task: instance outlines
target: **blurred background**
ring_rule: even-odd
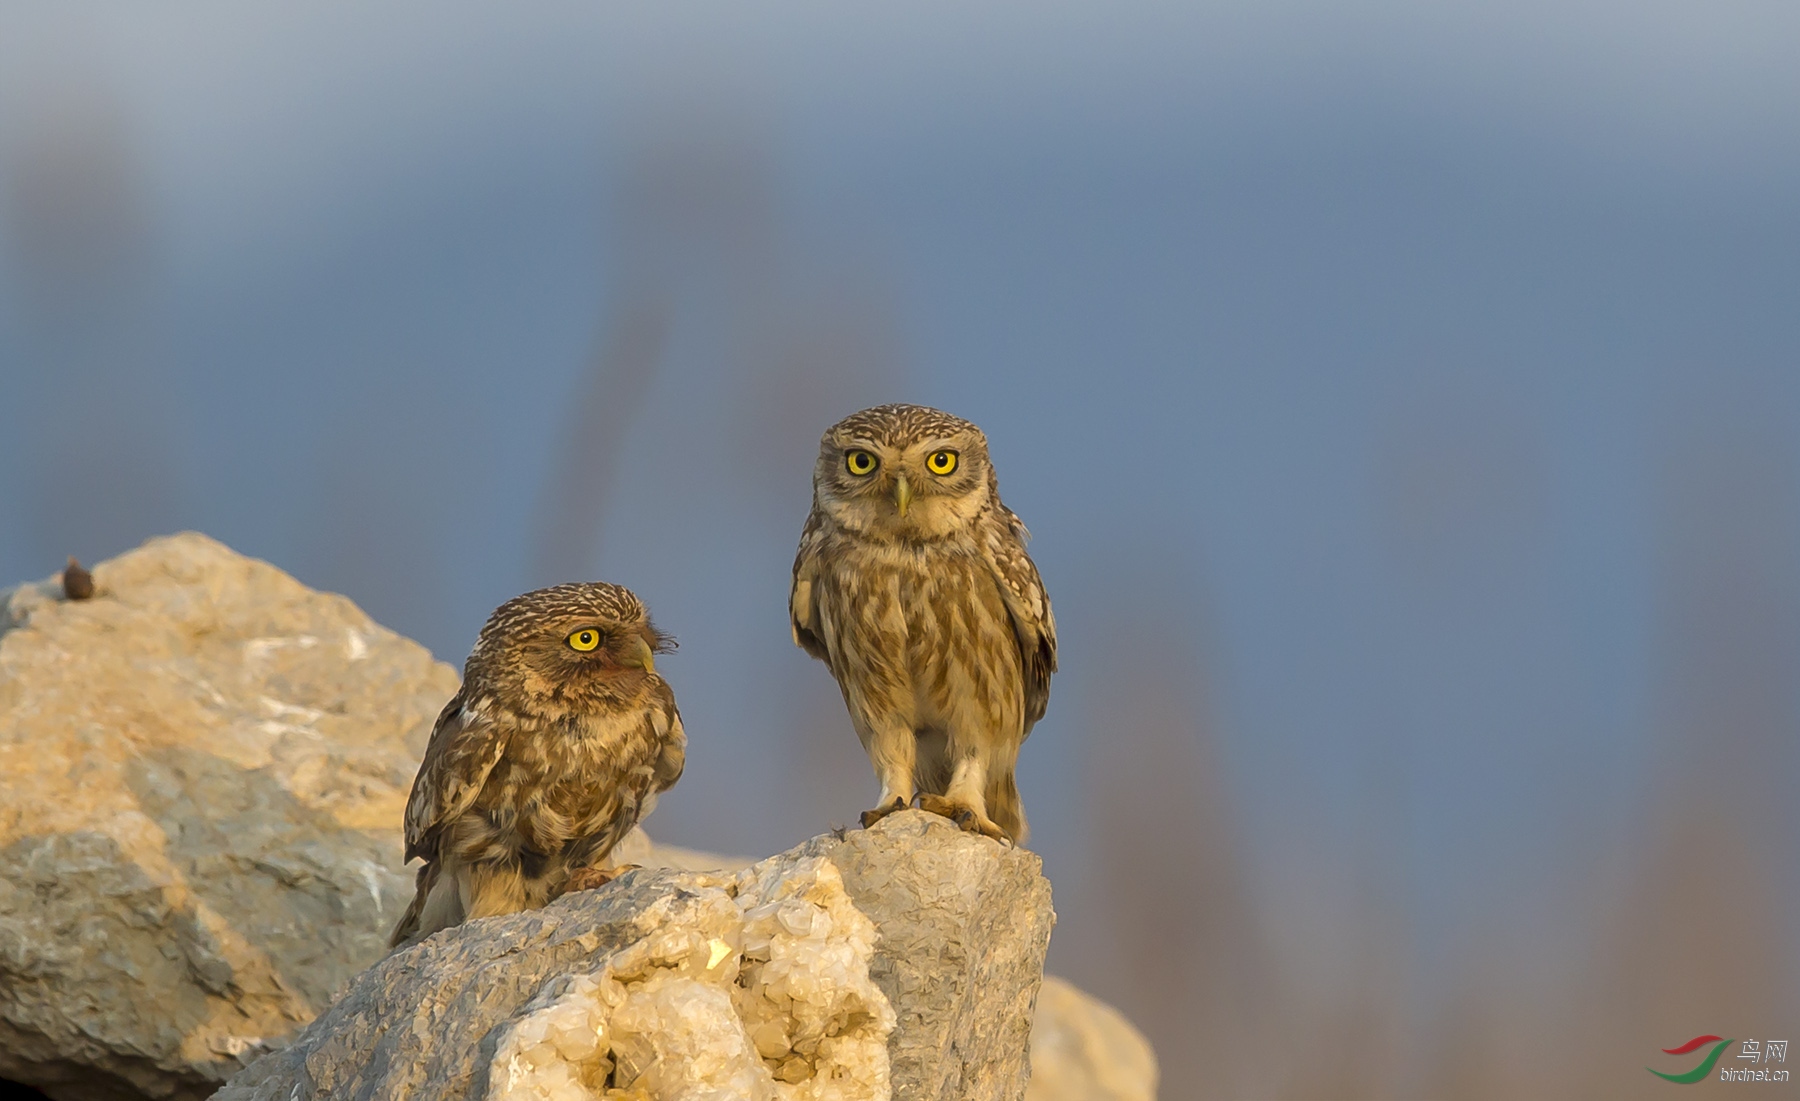
[[[0,22],[0,584],[111,556],[154,534],[195,527],[357,603],[458,666],[492,606],[534,585],[597,576],[633,586],[683,645],[666,664],[691,732],[689,772],[649,824],[659,839],[724,852],[767,854],[856,816],[877,791],[828,673],[791,645],[784,600],[820,431],[857,407],[896,399],[938,405],[981,423],[1058,609],[1063,671],[1021,762],[1021,784],[1060,913],[1050,966],[1124,1009],[1157,1044],[1167,1097],[1604,1097],[1671,1089],[1642,1070],[1694,1034],[1783,1039],[1800,1029],[1800,11],[1789,5],[971,5],[922,1],[903,6],[654,4],[6,5]]]

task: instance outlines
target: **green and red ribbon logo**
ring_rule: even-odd
[[[1652,1073],[1668,1081],[1681,1084],[1691,1084],[1699,1081],[1710,1074],[1725,1048],[1735,1041],[1713,1035],[1700,1035],[1678,1047],[1661,1049],[1664,1053],[1672,1055],[1686,1055],[1708,1044],[1714,1045],[1702,1062],[1691,1070],[1680,1074],[1669,1074],[1646,1067]]]

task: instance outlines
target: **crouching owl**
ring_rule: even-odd
[[[1056,659],[1055,625],[1047,593],[1025,546],[1029,533],[1001,501],[985,435],[974,424],[937,410],[913,405],[885,405],[850,415],[824,433],[813,477],[814,497],[793,568],[790,610],[794,642],[830,667],[881,786],[878,805],[862,815],[864,826],[913,803],[991,837],[1024,841],[1027,825],[1013,774],[1018,750],[1045,710]]]
[[[406,858],[422,857],[414,899],[390,936],[395,947],[467,920],[540,907],[564,892],[600,885],[617,872],[606,864],[612,850],[682,774],[686,739],[672,691],[656,671],[653,654],[673,649],[673,640],[657,631],[638,597],[620,586],[598,582],[560,585],[524,594],[500,605],[484,626],[465,666],[463,685],[439,716],[409,797],[405,818]]]

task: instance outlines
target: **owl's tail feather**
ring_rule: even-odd
[[[416,881],[415,897],[390,934],[390,948],[396,948],[419,935],[422,913],[437,881],[439,865],[438,861],[427,861],[418,870]]]
[[[1022,843],[1028,839],[1029,828],[1012,770],[996,770],[989,778],[984,798],[989,817],[1012,837],[1015,842]]]

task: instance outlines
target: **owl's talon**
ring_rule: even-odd
[[[606,885],[627,872],[639,869],[640,865],[627,864],[609,868],[587,867],[579,870],[571,875],[563,894],[595,889]]]
[[[959,807],[950,800],[941,796],[921,793],[917,799],[918,809],[944,817],[954,819]]]
[[[867,829],[883,818],[897,811],[905,809],[909,806],[909,800],[897,797],[888,803],[874,809],[863,812],[860,817],[863,828]]]
[[[1013,843],[1011,836],[994,822],[978,815],[971,809],[965,808],[952,819],[962,830],[980,834],[1010,847]]]
[[[918,808],[947,818],[964,831],[977,833],[1010,846],[1014,844],[1012,837],[1004,830],[974,808],[942,796],[923,794],[918,797]]]

